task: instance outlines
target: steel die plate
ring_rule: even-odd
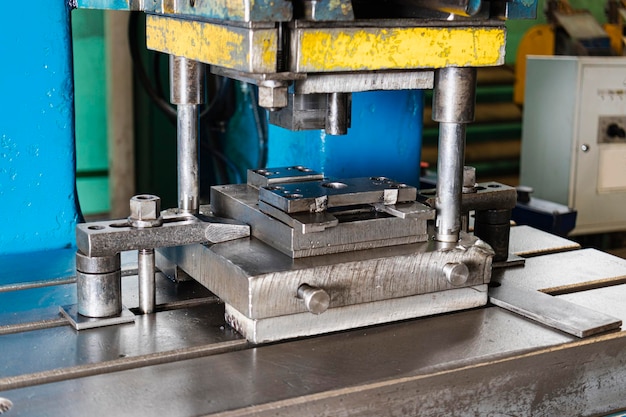
[[[305,306],[296,296],[298,287],[304,283],[327,290],[331,298],[330,309],[338,307],[485,284],[490,282],[492,251],[479,240],[463,233],[462,239],[455,248],[437,250],[435,242],[428,242],[298,259],[292,259],[254,238],[222,243],[210,246],[198,245],[162,249],[162,254],[180,267],[228,304],[252,319],[257,319],[306,312]],[[466,283],[455,287],[445,277],[442,266],[451,262],[461,262],[466,264],[470,273]]]
[[[401,202],[415,201],[417,194],[416,188],[381,177],[374,177],[370,178],[354,178],[329,181],[312,181],[293,183],[287,183],[259,188],[259,201],[263,201],[276,207],[287,213],[322,211],[329,208],[379,203],[394,204]]]
[[[426,213],[421,217],[412,217],[403,219],[395,217],[385,217],[341,223],[334,227],[328,228],[322,233],[309,234],[296,230],[282,222],[260,211],[258,207],[259,194],[257,189],[246,185],[227,185],[212,187],[211,192],[212,209],[216,215],[233,218],[250,225],[252,235],[293,258],[297,258],[397,245],[419,242],[426,240],[428,218],[433,217]]]
[[[356,328],[438,314],[479,307],[487,304],[487,284],[478,286],[454,289],[439,292],[358,304],[329,309],[325,313],[318,315],[303,313],[260,319],[251,319],[227,304],[225,314],[227,323],[253,343],[263,343]]]
[[[303,166],[292,166],[288,167],[284,167],[250,170],[247,171],[247,183],[252,186],[257,187],[262,187],[280,183],[310,181],[322,180],[324,178],[323,174]]]

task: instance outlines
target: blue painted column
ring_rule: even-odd
[[[0,103],[0,255],[63,248],[74,244],[74,230],[77,219],[75,184],[74,113],[69,1],[64,0],[32,0],[27,3],[12,1],[5,2],[0,17],[0,54],[2,61],[0,68],[0,89],[2,96]]]
[[[423,91],[383,91],[379,92],[354,93],[352,107],[352,126],[345,136],[330,136],[319,130],[299,132],[292,132],[273,125],[269,125],[268,167],[276,167],[294,165],[303,165],[324,173],[327,177],[336,179],[353,177],[384,176],[416,186],[419,184],[423,110]]]

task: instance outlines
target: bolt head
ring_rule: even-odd
[[[159,197],[154,195],[143,194],[134,196],[130,199],[130,215],[129,219],[142,221],[147,220],[156,220],[160,218],[161,214],[161,201]]]
[[[259,105],[264,108],[274,110],[286,107],[288,103],[288,90],[286,85],[259,85]]]

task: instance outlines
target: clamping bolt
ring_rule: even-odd
[[[156,303],[155,274],[155,256],[153,248],[144,248],[138,250],[138,273],[139,295],[139,308],[142,313],[149,314],[154,312]],[[132,227],[141,228],[160,227],[163,223],[163,219],[161,215],[161,199],[157,196],[145,194],[134,196],[130,199],[130,211],[129,222]]]

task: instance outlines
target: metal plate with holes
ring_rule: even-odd
[[[579,249],[581,245],[576,242],[539,230],[529,226],[522,225],[510,228],[510,241],[509,252],[518,256],[527,257],[542,255],[550,253],[562,252]]]
[[[139,228],[131,227],[126,219],[93,222],[76,225],[76,243],[79,250],[88,256],[108,256],[128,250],[148,249],[158,247],[208,242],[218,242],[250,236],[250,229],[248,225],[229,219],[216,218],[212,216],[198,215],[194,216],[171,213],[164,213],[164,224],[159,227]]]
[[[334,181],[324,181],[306,182],[263,187],[259,191],[259,199],[280,209],[287,213],[321,211],[329,208],[378,203],[393,204],[415,200],[417,195],[417,188],[382,177],[372,177],[370,178],[360,178],[342,179]]]
[[[265,212],[259,210],[259,194],[257,189],[244,184],[236,185],[214,186],[211,190],[212,209],[217,215],[237,219],[250,225],[252,235],[292,258],[300,258],[413,243],[427,241],[427,219],[432,218],[433,209],[426,210],[418,217],[406,216],[401,218],[378,212],[372,207],[368,208],[370,217],[359,220],[339,222],[334,228],[325,223],[323,233],[311,234],[312,230],[308,226],[321,229],[322,224],[308,223],[296,215],[295,223],[288,218],[289,214],[266,208]]]
[[[464,212],[475,210],[484,210],[496,208],[514,208],[517,202],[517,193],[514,187],[494,182],[485,182],[483,183],[477,183],[475,188],[476,192],[463,194],[461,209]],[[436,189],[427,189],[421,190],[418,199],[432,207],[435,207]]]
[[[519,286],[540,291],[554,295],[619,284],[626,282],[626,260],[602,252],[594,249],[584,249],[580,250],[539,256],[526,259],[525,267],[493,270],[492,281],[499,282],[503,285],[509,283]]]
[[[247,183],[252,186],[259,187],[269,186],[278,183],[284,183],[308,181],[318,181],[323,179],[323,174],[303,166],[293,166],[289,167],[284,167],[252,170],[248,170],[247,175]]]

